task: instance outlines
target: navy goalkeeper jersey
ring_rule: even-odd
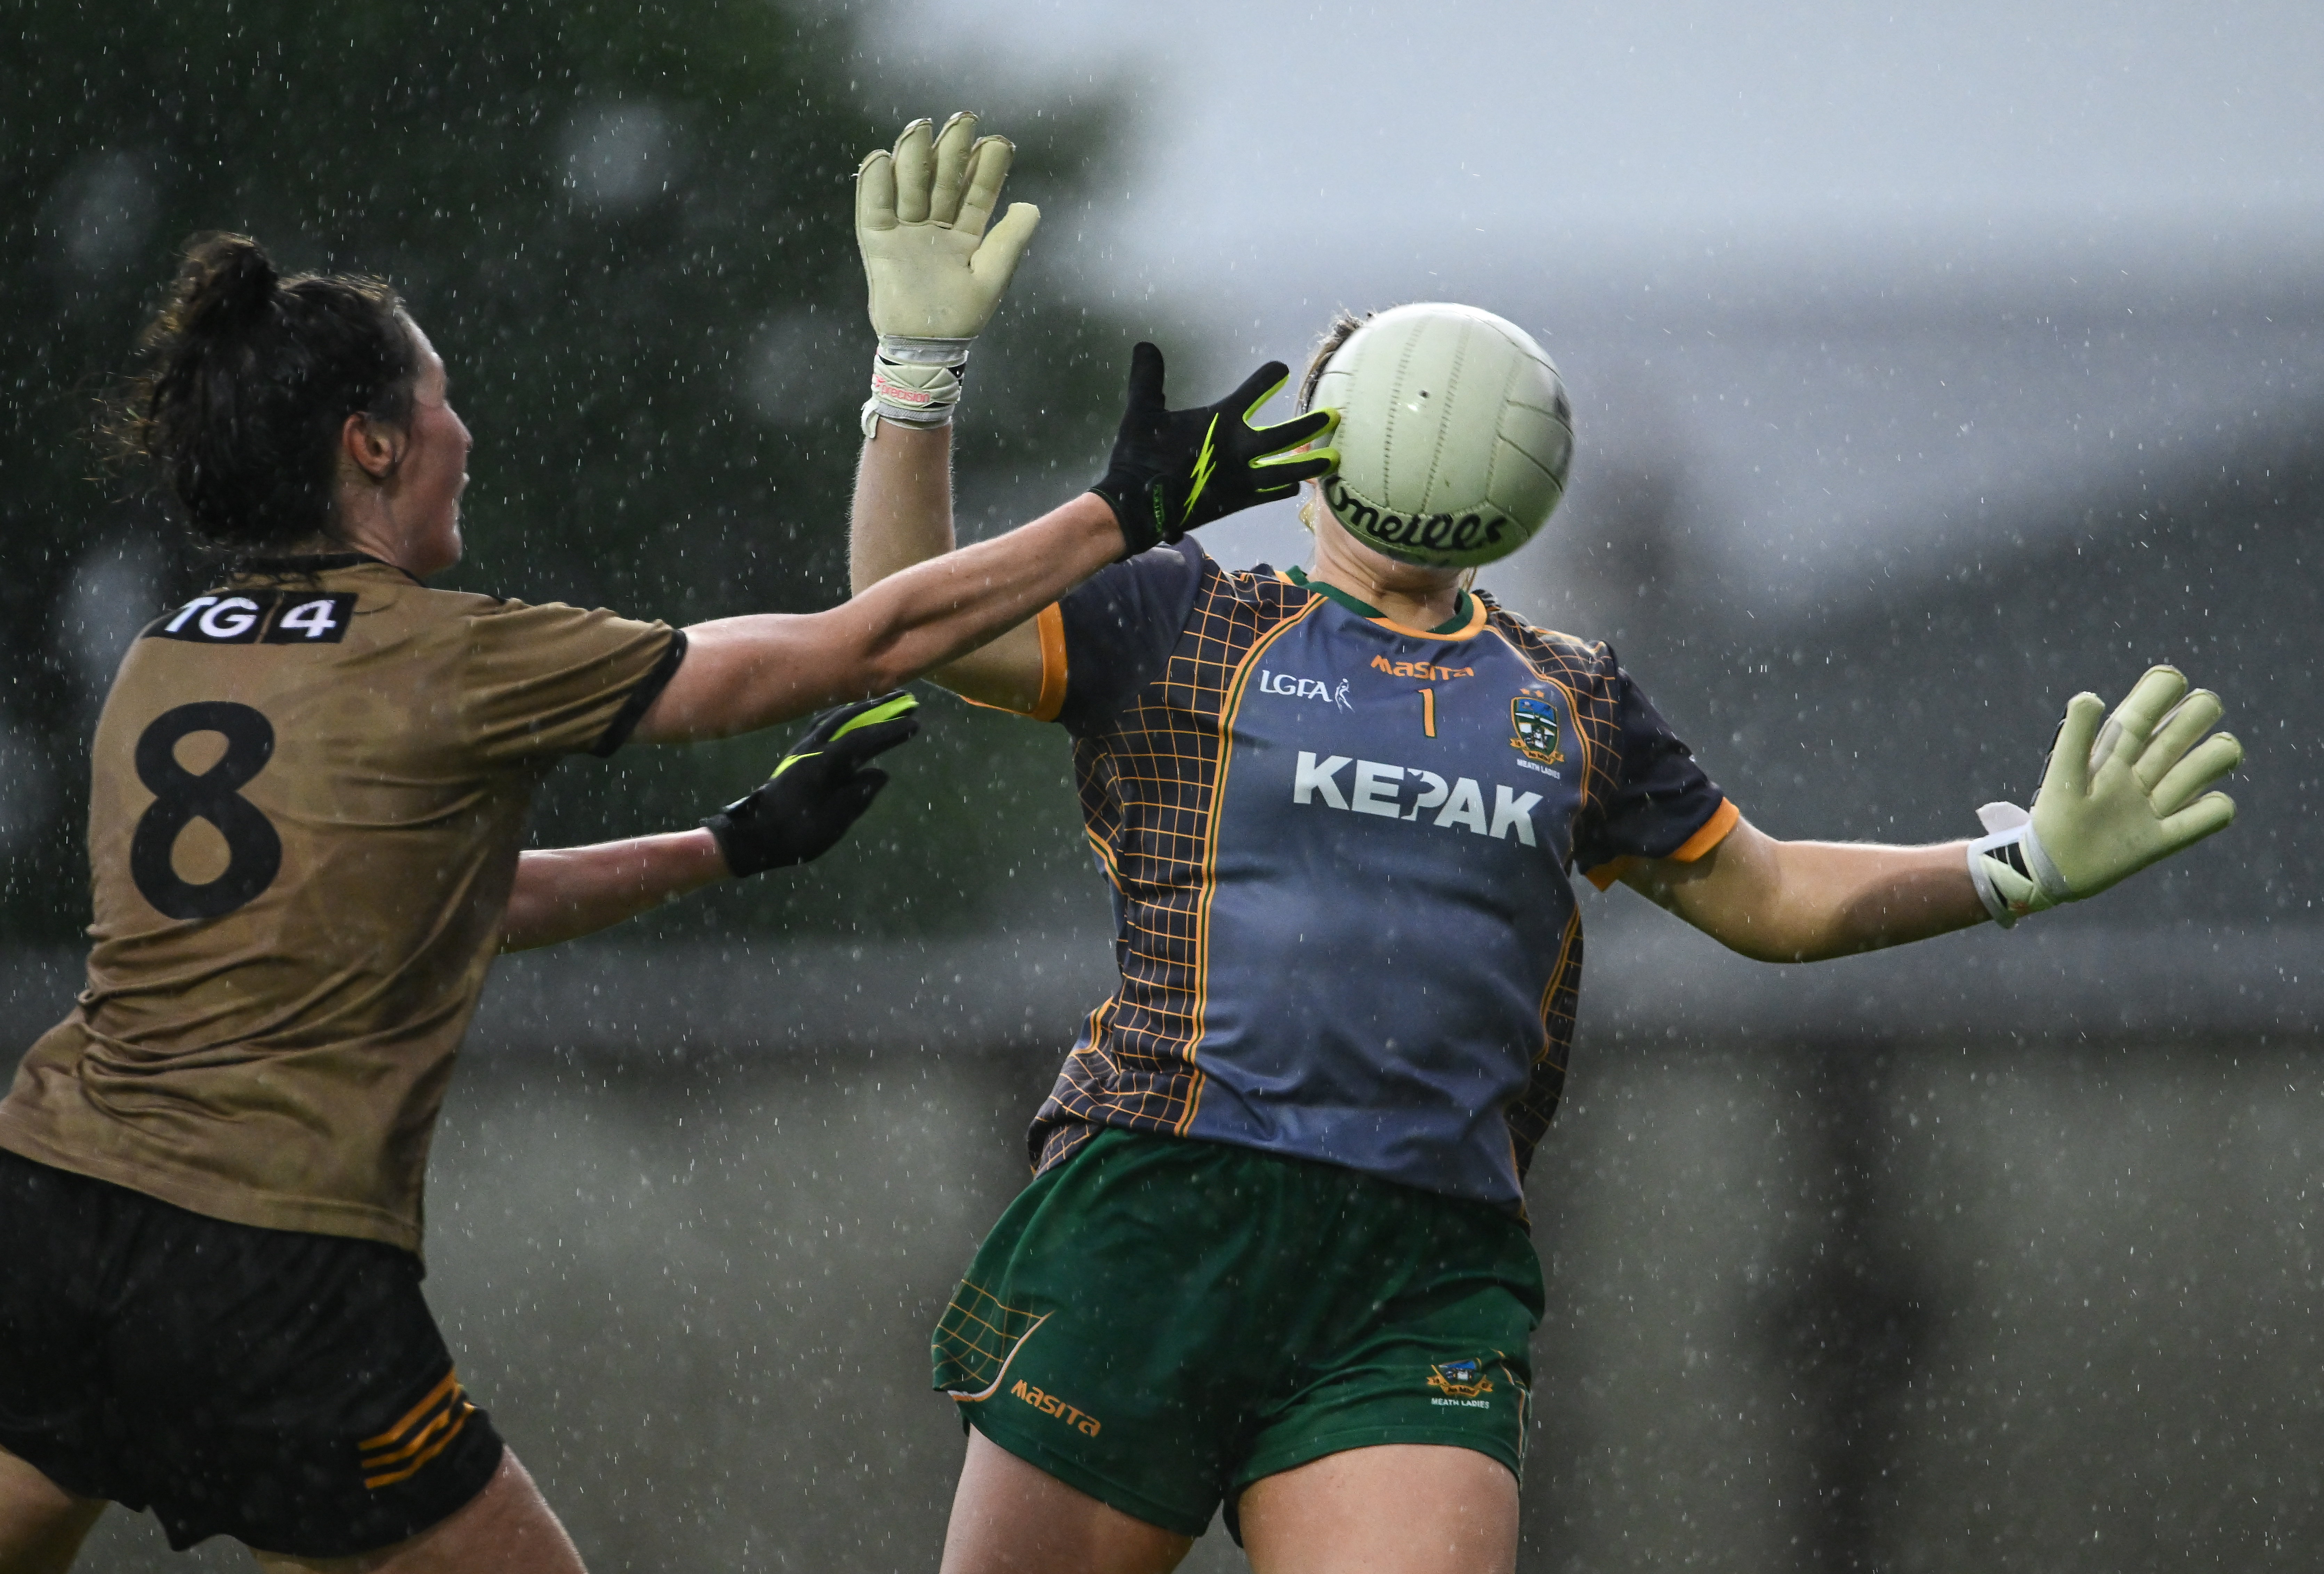
[[[1449,626],[1425,632],[1365,615],[1358,603],[1268,569],[1224,572],[1190,539],[1107,569],[1039,616],[1044,676],[1036,715],[1072,732],[1086,832],[1114,889],[1120,986],[1093,1014],[1029,1133],[1035,1164],[1046,1170],[1105,1125],[1219,1141],[1350,1167],[1436,1192],[1519,1208],[1524,1172],[1559,1100],[1577,995],[1582,940],[1571,871],[1609,883],[1626,857],[1697,857],[1724,836],[1738,816],[1605,647],[1529,627],[1479,595]]]

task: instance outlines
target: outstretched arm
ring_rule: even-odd
[[[2083,693],[2070,702],[2032,811],[1994,803],[1979,810],[1990,834],[1978,841],[1916,847],[1774,840],[1741,820],[1718,847],[1691,864],[1655,859],[1633,866],[1623,876],[1632,887],[1741,954],[1773,962],[1821,959],[1923,939],[1991,918],[2006,925],[2061,903],[2086,898],[2230,825],[2235,807],[2224,792],[2205,790],[2241,763],[2242,748],[2230,734],[2209,732],[2223,712],[2217,695],[2189,687],[2177,669],[2157,665],[2145,674],[2109,718],[2098,696]]]
[[[1966,841],[1926,847],[1779,841],[1740,820],[1719,846],[1692,863],[1645,860],[1626,872],[1624,883],[1736,951],[1760,960],[1790,962],[1823,959],[1920,940],[1982,921],[1988,917],[1966,869]]]
[[[576,847],[522,852],[503,927],[503,951],[519,951],[558,943],[607,928],[732,875],[712,833],[700,829]]]
[[[767,727],[834,703],[890,689],[936,669],[1015,626],[1121,553],[1124,537],[1105,501],[1086,494],[1010,533],[917,565],[829,611],[808,615],[754,615],[688,627],[687,657],[632,735],[638,742],[677,743],[719,737]],[[875,490],[890,470],[907,468],[907,448],[940,461],[949,434],[887,429],[865,446],[864,470]]]
[[[885,787],[890,776],[871,762],[918,733],[917,700],[908,693],[898,692],[827,711],[788,750],[764,784],[704,820],[700,829],[577,847],[525,852],[521,856],[503,925],[503,950],[519,950],[553,944],[602,930],[715,881],[812,861],[834,846]]]
[[[1339,458],[1334,449],[1307,446],[1326,440],[1338,422],[1336,412],[1315,410],[1268,428],[1252,419],[1288,378],[1281,362],[1262,365],[1225,399],[1179,412],[1167,407],[1165,359],[1157,346],[1144,342],[1133,347],[1125,411],[1107,471],[1081,501],[1102,503],[1120,523],[1122,543],[1137,552],[1259,503],[1295,495],[1299,483],[1325,475]],[[899,575],[919,571],[951,548],[949,474],[936,458],[918,459],[922,449],[882,450],[884,435],[866,446],[851,520],[851,576],[858,597],[876,594]],[[1038,634],[1026,623],[932,673],[937,681],[968,698],[1022,713],[1033,711],[1044,681]]]

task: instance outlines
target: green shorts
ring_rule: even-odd
[[[934,1335],[934,1385],[959,1402],[964,1419],[1001,1448],[1127,1514],[1178,1533],[1201,1535],[1223,1497],[1236,1538],[1235,1500],[1251,1482],[1341,1450],[1385,1444],[1445,1444],[1478,1450],[1520,1472],[1528,1418],[1530,1338],[1545,1305],[1538,1258],[1522,1225],[1490,1206],[1438,1196],[1344,1169],[1211,1142],[1108,1130],[1026,1188],[985,1240]]]

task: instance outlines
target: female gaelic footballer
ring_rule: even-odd
[[[736,617],[688,628],[427,588],[425,579],[456,561],[469,435],[448,401],[446,366],[391,290],[371,279],[279,275],[255,243],[230,236],[197,243],[154,329],[128,424],[196,531],[231,563],[218,586],[150,625],[124,659],[97,731],[89,840],[96,912],[87,986],[73,1014],[32,1046],[0,1112],[0,1574],[64,1569],[107,1500],[153,1509],[175,1547],[226,1532],[277,1569],[577,1570],[578,1556],[528,1477],[463,1390],[420,1291],[420,1192],[429,1139],[461,1037],[494,953],[584,934],[712,879],[813,858],[838,838],[885,781],[864,763],[915,727],[908,696],[863,700],[1014,625],[1157,529],[1094,495],[818,615]],[[1010,148],[957,119],[937,160],[923,123],[867,182],[867,215],[890,250],[872,267],[881,337],[856,509],[925,535],[918,512],[947,505],[948,420],[967,343],[988,319],[1038,216],[1022,208],[985,236]],[[558,756],[743,733],[838,703],[763,788],[691,831],[564,852],[519,853],[530,791]],[[1158,412],[1119,495],[1188,485],[1201,452]],[[1244,458],[1226,457],[1207,507],[1249,481]]]
[[[1752,827],[1711,782],[1606,646],[1531,627],[1464,585],[1464,573],[1368,546],[1350,477],[1387,449],[1366,409],[1425,424],[1443,384],[1381,395],[1411,366],[1477,366],[1499,344],[1543,369],[1527,409],[1563,405],[1545,357],[1514,327],[1465,307],[1417,307],[1333,327],[1307,370],[1303,408],[1330,375],[1344,468],[1306,505],[1314,552],[1306,569],[1226,571],[1187,540],[1107,568],[1024,626],[933,674],[963,695],[1067,727],[1089,835],[1115,893],[1120,986],[1095,1012],[1029,1134],[1036,1176],[983,1244],[935,1334],[936,1378],[972,1430],[944,1558],[947,1574],[1168,1570],[1222,1505],[1259,1574],[1513,1569],[1532,1333],[1544,1305],[1540,1269],[1522,1219],[1523,1174],[1560,1095],[1582,950],[1571,872],[1628,884],[1741,953],[1770,961],[1833,957],[1919,939],[2087,894],[2227,823],[2233,806],[2202,789],[2240,758],[2224,734],[2199,745],[2220,708],[2166,668],[2143,679],[2102,736],[2095,696],[2074,700],[2032,818],[1982,841],[1917,847],[1775,841]],[[951,546],[933,512],[917,528],[858,515],[858,589]]]

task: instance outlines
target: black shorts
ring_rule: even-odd
[[[439,1523],[478,1495],[495,1472],[504,1447],[485,1413],[467,1401],[419,1286],[424,1270],[415,1255],[383,1243],[230,1224],[0,1150],[0,1444],[72,1494],[153,1511],[176,1550],[224,1532],[258,1550],[308,1558],[341,1557],[395,1544]]]

